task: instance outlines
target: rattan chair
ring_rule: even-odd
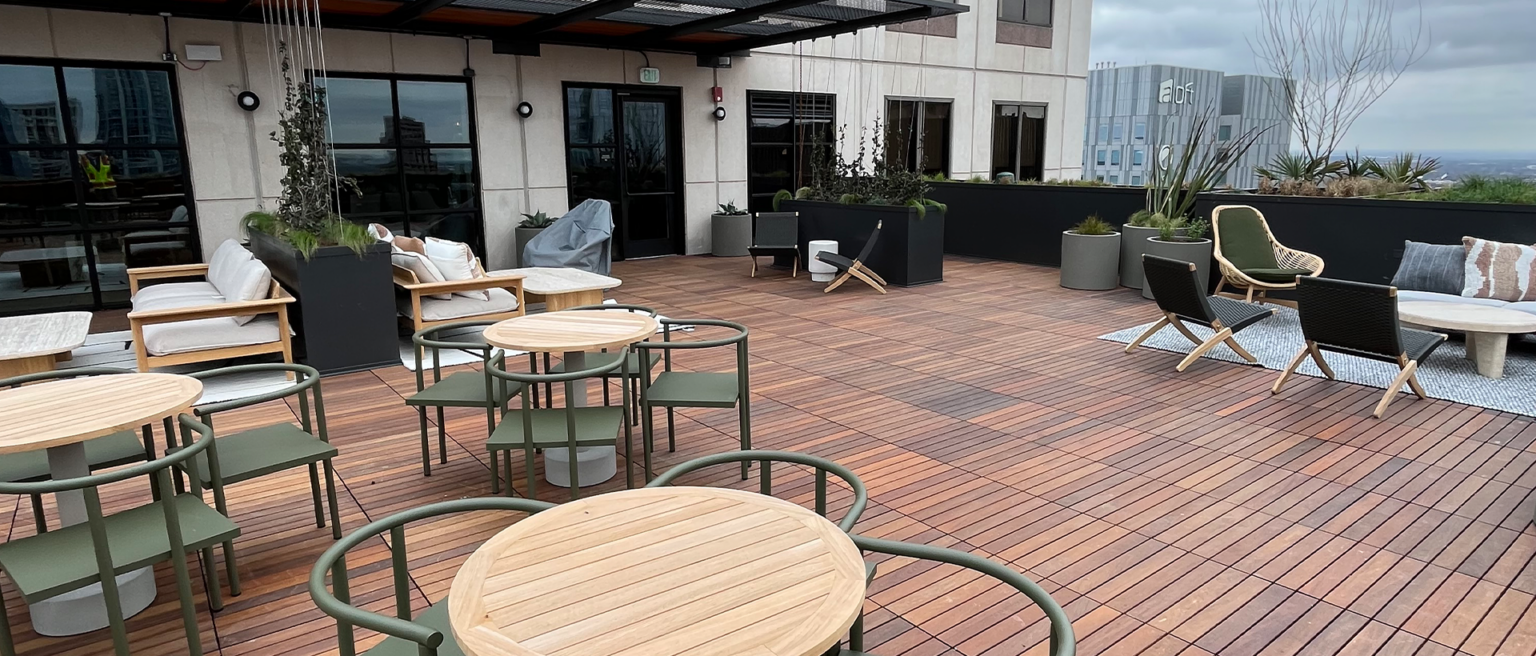
[[[758,269],[757,258],[761,256],[793,256],[792,277],[797,277],[800,254],[798,246],[798,212],[760,212],[755,215],[753,243],[748,249],[752,262],[751,277],[755,277]]]
[[[883,225],[883,221],[878,221],[857,258],[851,260],[835,252],[823,251],[816,254],[817,261],[833,266],[841,274],[825,288],[823,292],[830,292],[840,286],[851,277],[859,279],[882,294],[887,293],[883,285],[889,284],[865,264],[870,256],[876,243]]]
[[[1295,289],[1297,276],[1317,276],[1324,270],[1324,261],[1319,256],[1285,247],[1275,239],[1262,213],[1253,207],[1242,205],[1222,205],[1212,211],[1213,252],[1223,278],[1217,289],[1219,294],[1226,284],[1246,293],[1246,301],[1253,302],[1255,295],[1264,300],[1269,291]]]
[[[488,497],[448,501],[415,508],[373,522],[347,535],[324,552],[310,572],[308,587],[312,599],[321,611],[337,620],[339,654],[343,656],[356,656],[354,627],[361,627],[386,635],[382,642],[365,652],[369,656],[463,656],[450,626],[448,598],[440,599],[419,615],[412,615],[412,597],[418,593],[407,569],[409,562],[406,535],[406,524],[448,515],[479,511],[505,511],[532,514],[555,507],[551,504],[530,499]],[[350,582],[346,557],[349,551],[364,544],[378,544],[387,533],[392,557],[390,563],[393,576],[394,616],[379,614],[351,605]],[[372,555],[363,567],[368,573],[373,570]],[[332,584],[329,589],[325,583],[328,573]]]
[[[1392,363],[1401,369],[1372,413],[1376,418],[1382,418],[1388,406],[1405,384],[1421,399],[1428,397],[1416,377],[1417,366],[1447,339],[1447,335],[1402,327],[1398,319],[1396,287],[1303,276],[1297,281],[1298,311],[1305,343],[1272,387],[1272,393],[1278,393],[1302,362],[1310,356],[1326,378],[1334,379],[1334,373],[1320,353],[1326,351]]]
[[[1152,255],[1143,255],[1143,266],[1146,285],[1150,288],[1163,317],[1128,344],[1124,351],[1128,353],[1169,324],[1197,346],[1176,366],[1180,373],[1217,345],[1224,343],[1251,364],[1258,364],[1258,360],[1233,338],[1236,333],[1274,314],[1274,310],[1218,296],[1207,296],[1200,281],[1195,264]],[[1186,326],[1186,322],[1208,327],[1215,332],[1203,341]]]

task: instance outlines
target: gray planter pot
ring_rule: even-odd
[[[1123,235],[1121,240],[1120,265],[1120,284],[1128,288],[1141,289],[1144,285],[1144,279],[1141,258],[1148,238],[1158,237],[1159,228],[1122,225]],[[1176,234],[1183,235],[1185,230],[1179,229]]]
[[[1060,281],[1062,287],[1081,290],[1107,290],[1117,287],[1119,272],[1121,235],[1117,232],[1106,235],[1083,235],[1065,230],[1062,235]]]
[[[1202,290],[1209,290],[1209,272],[1213,249],[1213,242],[1209,239],[1181,242],[1166,242],[1155,237],[1145,240],[1144,252],[1149,255],[1153,255],[1196,264],[1196,275]],[[1149,287],[1143,286],[1142,291],[1143,298],[1154,299]]]
[[[530,240],[544,230],[544,228],[529,228],[518,226],[515,230],[515,241],[516,255],[515,257],[516,267],[522,267],[523,255],[525,247]]]
[[[752,223],[750,214],[735,215],[713,214],[712,219],[712,255],[719,257],[735,257],[746,256],[751,245]]]

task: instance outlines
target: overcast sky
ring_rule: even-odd
[[[1536,0],[1423,0],[1424,21],[1430,45],[1429,53],[1355,124],[1344,144],[1366,150],[1503,151],[1536,153]],[[1266,73],[1255,60],[1248,43],[1260,23],[1256,0],[1094,0],[1091,61],[1130,65],[1156,63],[1220,70],[1230,74]],[[1413,0],[1397,0],[1400,14],[1417,15],[1419,5]]]

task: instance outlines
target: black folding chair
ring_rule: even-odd
[[[1420,399],[1428,398],[1416,377],[1417,365],[1447,339],[1447,335],[1402,327],[1398,319],[1396,288],[1387,286],[1307,276],[1298,278],[1297,292],[1299,317],[1306,344],[1292,360],[1271,389],[1276,394],[1309,355],[1327,378],[1334,379],[1334,373],[1322,357],[1323,350],[1396,364],[1401,370],[1374,410],[1374,416],[1380,419],[1405,382]]]
[[[753,243],[748,250],[752,260],[751,277],[755,277],[757,270],[757,258],[761,256],[774,256],[785,255],[793,257],[792,277],[797,277],[800,256],[798,246],[798,212],[760,212],[755,215]]]
[[[828,293],[841,285],[851,277],[860,279],[882,294],[886,294],[884,287],[886,281],[868,267],[865,262],[871,254],[883,226],[883,221],[879,221],[857,258],[851,260],[835,252],[823,251],[816,254],[817,260],[835,267],[841,274],[823,290]]]
[[[1146,285],[1150,287],[1163,317],[1129,344],[1124,351],[1130,352],[1152,335],[1170,324],[1197,346],[1177,366],[1176,370],[1181,372],[1218,344],[1224,343],[1251,364],[1258,364],[1258,360],[1237,343],[1233,334],[1274,314],[1275,310],[1244,302],[1207,294],[1198,277],[1196,264],[1152,255],[1143,255],[1143,265]],[[1201,340],[1186,326],[1185,322],[1205,326],[1215,331],[1208,339]]]

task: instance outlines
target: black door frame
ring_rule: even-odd
[[[628,257],[644,257],[685,253],[687,207],[683,141],[682,88],[673,86],[630,85],[575,81],[563,81],[561,99],[562,131],[564,139],[568,202],[573,206],[582,199],[573,198],[569,180],[571,140],[569,117],[566,112],[569,89],[606,89],[614,94],[613,112],[618,204],[614,211],[615,231],[613,254],[615,260],[622,260]],[[628,252],[627,235],[628,221],[626,168],[624,162],[624,146],[623,101],[628,98],[660,100],[667,103],[669,109],[668,134],[668,177],[674,199],[672,215],[669,219],[670,253],[634,255]]]

